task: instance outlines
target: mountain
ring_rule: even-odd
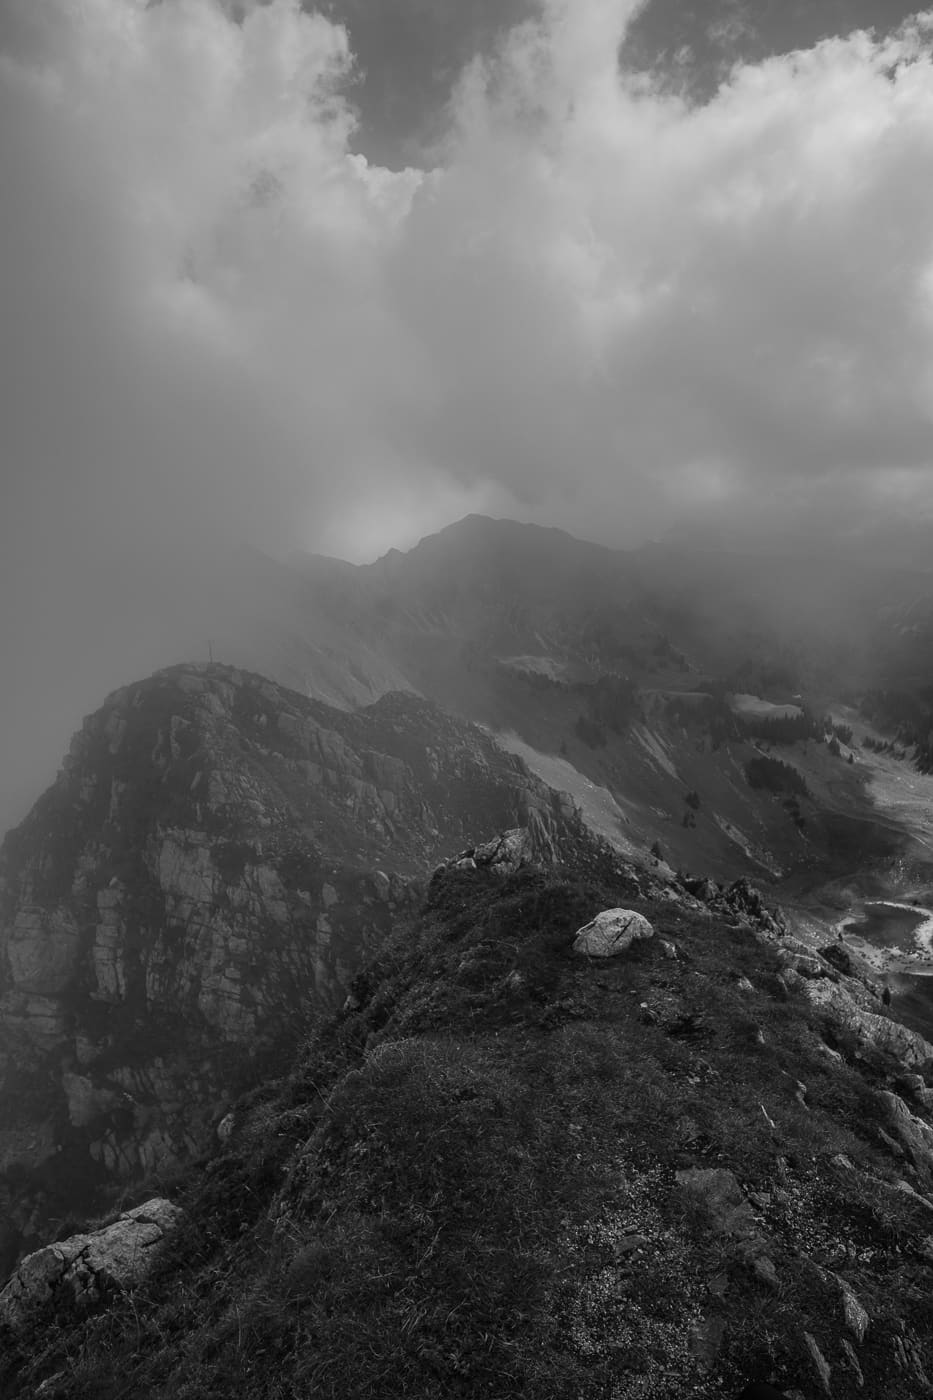
[[[560,673],[590,679],[613,669],[650,674],[669,670],[674,649],[681,676],[725,673],[740,665],[788,662],[797,669],[797,684],[853,685],[879,679],[873,664],[874,649],[896,618],[915,624],[933,608],[933,577],[929,573],[861,560],[692,548],[686,543],[649,545],[637,550],[614,550],[579,540],[563,531],[473,515],[426,538],[405,554],[394,550],[374,564],[355,568],[311,556],[294,562],[319,610],[306,629],[312,635],[324,617],[340,617],[340,647],[347,658],[364,643],[428,689],[444,686],[447,669],[461,666],[463,651],[501,660],[517,656],[549,658]]]
[[[695,776],[676,713],[669,724],[663,711],[695,696],[750,693],[778,705],[803,702],[818,716],[852,705],[868,688],[930,684],[924,642],[933,610],[931,575],[862,560],[833,561],[748,550],[703,550],[682,541],[621,552],[581,541],[560,530],[472,516],[368,566],[308,554],[283,563],[243,549],[206,571],[170,618],[149,618],[116,648],[105,639],[77,648],[61,684],[46,684],[29,720],[19,719],[16,742],[25,750],[45,736],[33,768],[51,776],[50,762],[82,712],[95,706],[105,690],[180,658],[213,659],[255,672],[331,705],[353,710],[395,690],[416,693],[498,734],[513,734],[532,751],[523,755],[544,776],[552,759],[569,761],[568,785],[604,787],[629,821],[621,836],[647,850],[658,840],[675,863],[691,863],[692,842],[703,839],[695,864],[727,875],[739,866],[764,878],[771,863],[766,851],[783,847],[776,865],[783,869],[812,853],[765,808],[763,830],[754,831],[761,804],[750,814],[730,797],[721,814],[724,825],[699,821],[697,836],[681,837],[684,793],[731,780],[727,764],[701,765]],[[648,731],[606,726],[607,697],[598,690],[622,680],[635,689]],[[673,743],[680,757],[673,780],[656,755]],[[577,726],[596,739],[609,728],[608,747],[581,740]],[[897,704],[917,728],[927,713]]]
[[[713,1400],[751,1379],[775,1379],[799,1398],[933,1395],[933,1022],[919,944],[933,925],[933,784],[889,733],[878,688],[932,615],[926,579],[909,571],[658,547],[624,554],[530,526],[471,517],[410,550],[361,567],[323,558],[236,561],[207,632],[216,662],[177,665],[114,692],[78,733],[58,778],[0,850],[0,1263],[12,1276],[0,1293],[0,1394],[70,1400],[80,1397],[511,1396]]]
[[[115,693],[83,724],[56,782],[0,849],[0,1156],[6,1221],[1,1263],[40,1239],[51,1221],[88,1209],[107,1183],[162,1172],[204,1150],[237,1093],[264,1078],[317,1018],[336,1009],[362,959],[377,949],[399,915],[419,905],[423,882],[438,860],[504,828],[528,829],[530,849],[556,852],[579,837],[576,810],[476,728],[453,719],[419,696],[393,693],[356,712],[339,710],[228,666],[175,666]]]
[[[896,781],[864,746],[881,733],[871,713],[859,713],[860,699],[895,673],[894,659],[911,646],[907,628],[932,611],[930,575],[866,561],[704,551],[681,543],[619,552],[577,540],[564,532],[473,516],[373,565],[348,570],[319,559],[295,562],[321,614],[336,619],[348,673],[379,683],[367,666],[376,654],[412,689],[488,729],[548,783],[571,792],[589,822],[630,858],[659,849],[671,866],[728,879],[742,873],[772,886],[776,898],[830,918],[838,915],[838,881],[863,894],[907,893],[925,905],[933,874],[927,837],[894,814],[886,796]],[[793,771],[771,767],[768,784],[752,786],[747,775],[773,760]],[[833,748],[832,722],[852,742]],[[915,729],[923,726],[923,707],[909,710]],[[792,713],[800,719],[782,731],[776,721]]]
[[[917,1400],[933,1390],[933,1047],[889,1019],[874,982],[838,947],[818,955],[785,936],[748,890],[690,892],[573,857],[501,877],[463,861],[434,875],[421,910],[398,926],[359,975],[343,1008],[232,1109],[227,1138],[174,1185],[175,1230],[166,1202],[153,1202],[27,1260],[0,1300],[0,1389],[13,1400],[229,1397],[259,1400],[301,1395],[419,1400],[442,1396],[709,1400],[736,1396],[747,1380],[772,1380],[791,1396]],[[579,953],[579,927],[620,904],[648,920],[648,935],[611,958]],[[120,1286],[101,1262],[131,1230],[148,1243],[166,1229],[147,1266]],[[81,1249],[88,1261],[81,1276],[69,1263]]]

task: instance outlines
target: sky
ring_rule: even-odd
[[[933,16],[886,0],[715,0],[693,5],[657,0],[333,0],[316,10],[285,0],[2,0],[0,25],[0,812],[19,810],[80,720],[112,687],[173,659],[222,563],[245,542],[276,553],[302,547],[363,561],[476,510],[554,524],[610,545],[674,536],[854,549],[876,540],[924,560],[933,517]]]

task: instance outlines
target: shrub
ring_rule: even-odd
[[[746,764],[745,773],[748,784],[754,789],[764,789],[775,793],[788,792],[809,795],[805,780],[793,766],[775,758],[762,755],[757,755]]]

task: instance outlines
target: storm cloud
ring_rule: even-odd
[[[0,299],[3,307],[0,645],[4,652],[0,784],[21,804],[41,745],[53,767],[64,736],[110,687],[189,649],[216,566],[244,541],[275,551],[297,546],[361,558],[411,540],[471,509],[517,515],[621,545],[684,527],[840,541],[930,520],[933,373],[933,13],[886,33],[863,31],[733,69],[702,105],[672,93],[653,76],[621,71],[617,56],[637,7],[622,0],[549,0],[457,73],[432,159],[417,168],[383,169],[355,152],[353,36],[338,23],[288,0],[232,6],[213,0],[11,0],[0,13]]]

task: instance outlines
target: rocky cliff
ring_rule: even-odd
[[[235,1094],[257,1079],[318,1016],[338,1006],[349,978],[420,895],[419,881],[438,859],[497,829],[526,826],[537,849],[557,848],[576,830],[576,812],[482,734],[412,695],[390,694],[362,712],[346,713],[230,667],[180,666],[114,693],[77,734],[57,781],[3,845],[0,859],[0,1160],[8,1225],[0,1255],[5,1259],[47,1233],[47,1220],[82,1208],[104,1181],[151,1175],[202,1150]]]

